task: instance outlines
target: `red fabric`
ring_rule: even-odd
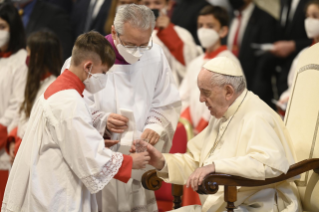
[[[131,177],[131,173],[132,169],[133,161],[131,156],[125,155],[123,153],[123,161],[121,166],[117,173],[114,177],[116,179],[122,182],[127,183]]]
[[[5,147],[8,133],[7,132],[7,127],[0,124],[0,149],[4,148]]]
[[[18,136],[16,136],[15,145],[14,152],[14,156],[16,156],[22,141],[22,139]]]
[[[6,141],[5,149],[8,154],[9,154],[9,151],[10,145],[13,141],[14,144],[17,136],[17,132],[18,128],[17,127],[12,130],[11,131],[8,135]]]
[[[49,72],[46,72],[43,76],[42,74],[41,81],[42,81],[51,76],[53,74]]]
[[[47,99],[54,94],[60,91],[64,90],[75,89],[83,98],[83,92],[85,88],[85,86],[81,80],[73,73],[67,69],[47,88],[47,89],[44,94],[44,98]]]
[[[172,195],[172,185],[168,183],[162,182],[162,185],[160,189],[155,191],[155,194],[159,210],[165,211],[172,210],[173,205],[173,201],[174,199]],[[178,125],[172,141],[172,149],[171,147],[170,153],[185,153],[187,149],[187,133],[184,127],[185,126],[180,123],[178,123]]]
[[[208,125],[209,122],[202,118],[201,119],[196,128],[196,131],[199,133],[205,129]]]
[[[216,50],[212,52],[208,53],[206,51],[204,59],[212,59],[216,57],[217,55],[226,50],[227,50],[227,46],[225,45],[220,46],[217,50]]]
[[[168,27],[164,29],[159,29],[157,33],[158,38],[162,41],[169,50],[170,52],[181,64],[185,66],[186,63],[185,62],[183,48],[184,50],[184,43],[181,39],[177,33],[174,28],[174,24],[170,23]]]
[[[238,27],[237,27],[233,42],[232,51],[233,54],[238,57],[239,51],[239,46],[238,41],[239,33],[241,25],[242,14],[240,12],[237,18],[238,20]]]
[[[0,170],[0,203],[2,203],[5,190],[5,189],[7,182],[9,174],[9,171],[5,170]]]
[[[198,193],[194,191],[193,190],[190,186],[188,189],[185,185],[184,187],[182,201],[182,206],[197,205],[201,205],[200,199]]]
[[[12,54],[12,52],[0,52],[0,58],[7,58],[11,56]]]
[[[193,123],[192,120],[190,111],[190,107],[188,107],[182,112],[181,117],[182,118],[183,118],[187,120],[191,123]]]

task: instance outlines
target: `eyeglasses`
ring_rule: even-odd
[[[150,41],[150,45],[146,46],[133,46],[125,45],[121,39],[120,40],[120,35],[117,31],[117,37],[119,38],[120,44],[124,46],[124,47],[133,51],[136,51],[138,49],[143,52],[152,49],[153,45],[153,40],[151,36]]]

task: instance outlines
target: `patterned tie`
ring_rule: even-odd
[[[239,33],[241,25],[242,16],[241,11],[237,17],[238,21],[238,25],[236,31],[233,42],[232,51],[233,54],[237,57],[238,57],[239,51],[239,46],[238,41]]]

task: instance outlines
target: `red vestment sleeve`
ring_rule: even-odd
[[[158,38],[162,41],[169,50],[170,52],[181,64],[185,66],[184,52],[183,51],[184,47],[184,43],[181,39],[177,33],[174,28],[174,24],[170,23],[168,27],[164,29],[159,29],[157,33]]]
[[[133,161],[131,156],[125,155],[123,153],[123,160],[122,164],[117,173],[114,177],[116,179],[122,182],[127,183],[131,177],[132,168],[133,164]]]
[[[14,155],[16,156],[19,148],[21,144],[22,140],[19,136],[16,136],[16,139],[14,151]]]
[[[182,118],[183,118],[187,120],[192,124],[193,124],[190,111],[190,107],[188,107],[182,112],[181,117]]]
[[[205,129],[208,125],[209,122],[202,118],[201,119],[198,124],[196,128],[196,131],[199,133]]]
[[[6,144],[7,136],[8,132],[7,134],[7,127],[0,124],[0,149],[4,148]]]

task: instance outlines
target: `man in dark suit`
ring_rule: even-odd
[[[258,54],[260,50],[254,48],[254,44],[266,44],[273,43],[275,40],[276,21],[273,17],[253,3],[252,0],[231,0],[229,1],[235,12],[235,16],[232,21],[227,42],[228,47],[239,59],[246,77],[248,89],[252,91],[268,104],[271,105],[271,100],[273,97],[273,93],[271,80],[272,72],[268,68],[269,61],[271,58],[269,53]]]
[[[280,19],[277,26],[277,39],[278,41],[274,43],[274,50],[271,52],[278,58],[277,68],[276,66],[277,74],[277,83],[278,91],[279,95],[288,88],[287,81],[288,74],[293,60],[300,51],[306,47],[310,46],[312,42],[307,36],[304,25],[305,15],[305,10],[306,6],[310,0],[280,0],[281,8]]]
[[[69,17],[64,10],[52,4],[45,2],[41,0],[29,0],[28,2],[22,3],[15,3],[22,15],[22,19],[25,27],[27,37],[32,33],[43,29],[47,29],[55,33],[59,39],[61,43],[63,50],[63,58],[66,59],[71,55],[71,53],[74,41],[73,31],[70,22]]]

